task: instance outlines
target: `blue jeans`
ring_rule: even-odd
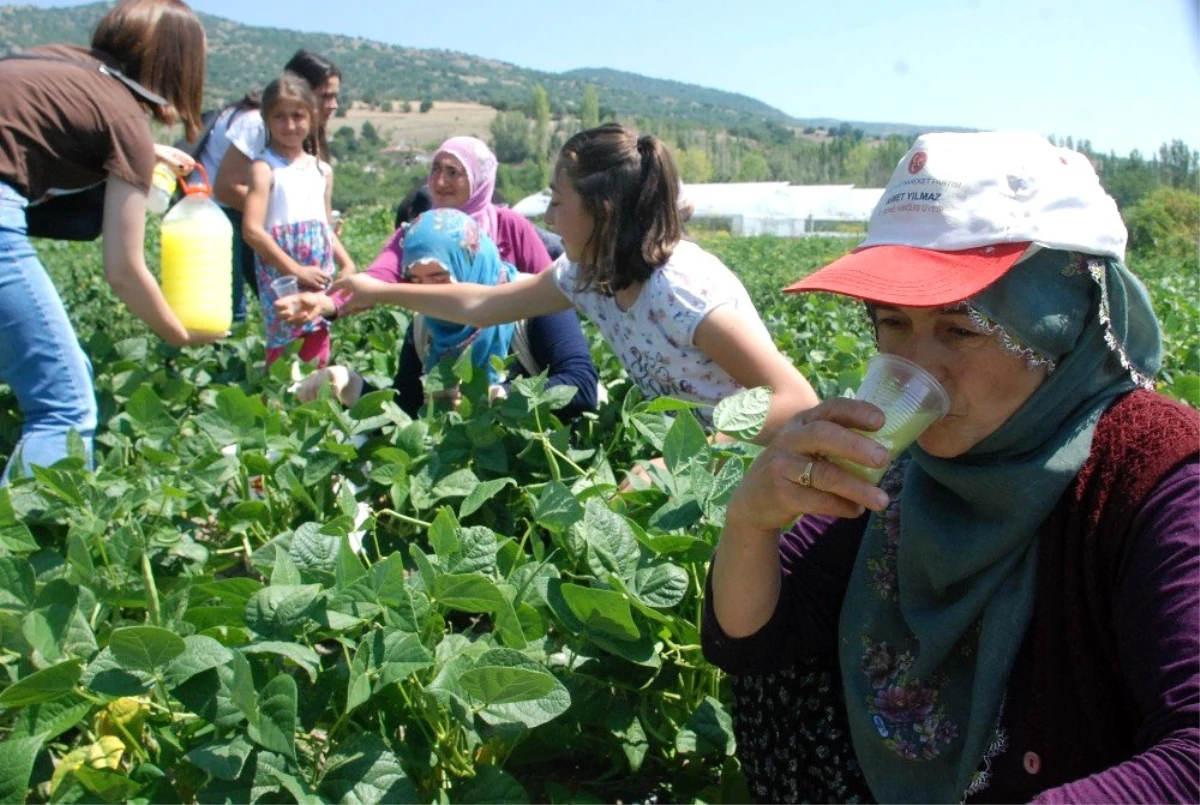
[[[59,296],[27,236],[25,213],[27,201],[13,188],[0,181],[0,381],[11,387],[24,417],[22,434],[0,479],[2,485],[12,475],[27,475],[29,465],[49,466],[68,455],[67,436],[72,429],[82,437],[90,458],[98,416],[90,363],[83,352]]]

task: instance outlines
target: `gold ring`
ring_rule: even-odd
[[[812,483],[812,472],[817,460],[814,459],[809,462],[797,480],[798,484],[804,487],[811,487]]]

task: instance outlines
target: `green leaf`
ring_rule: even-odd
[[[544,488],[533,511],[533,516],[537,523],[554,532],[561,532],[580,521],[584,515],[584,508],[566,486],[557,481],[551,481]]]
[[[239,647],[243,654],[273,654],[284,657],[292,661],[307,673],[311,682],[315,684],[320,667],[320,657],[314,649],[299,643],[280,641],[261,641]]]
[[[271,586],[279,587],[284,586],[298,586],[304,583],[299,569],[289,554],[282,551],[276,551],[270,577]]]
[[[127,669],[116,657],[110,648],[106,647],[89,663],[80,681],[83,686],[95,692],[113,696],[129,696],[138,695],[145,692],[154,680],[151,673],[135,669]]]
[[[23,523],[12,523],[0,525],[0,557],[6,552],[18,554],[28,554],[38,551],[40,547],[27,526]]]
[[[199,635],[191,635],[184,638],[185,650],[168,665],[163,676],[165,683],[169,689],[181,684],[197,674],[232,661],[233,655],[231,651],[213,638]]]
[[[530,802],[528,791],[510,774],[497,766],[491,765],[480,765],[475,770],[475,776],[466,782],[455,794],[454,801],[456,805],[525,805]]]
[[[193,749],[184,755],[184,759],[206,772],[217,778],[227,780],[235,780],[240,776],[245,765],[254,749],[253,745],[243,736],[239,735],[232,739],[216,741]]]
[[[358,734],[339,744],[326,760],[325,770],[318,787],[320,793],[330,801],[344,805],[376,805],[380,803],[417,803],[423,801],[414,782],[409,778],[397,757],[378,736],[370,734]]]
[[[11,737],[0,743],[0,803],[15,803],[26,802],[30,779],[37,756],[41,749],[42,737],[20,738]]]
[[[570,708],[571,698],[565,686],[542,665],[517,650],[509,649],[493,649],[485,652],[475,661],[474,665],[461,671],[456,684],[459,694],[466,693],[462,685],[463,677],[470,678],[475,670],[488,669],[490,674],[505,669],[524,671],[537,675],[537,679],[508,677],[516,683],[509,695],[515,695],[523,690],[527,693],[535,686],[552,685],[542,695],[520,701],[496,702],[489,705],[478,713],[486,723],[493,725],[518,724],[527,729],[534,729],[560,716]]]
[[[459,549],[460,545],[458,536],[459,524],[455,518],[453,512],[447,507],[441,507],[434,518],[427,533],[428,539],[436,555],[444,562],[448,561]]]
[[[704,430],[691,412],[682,412],[675,419],[664,441],[663,456],[668,469],[677,477],[684,477],[694,465],[707,466],[710,456],[710,450]]]
[[[281,753],[295,762],[295,734],[297,723],[297,708],[298,690],[294,679],[286,674],[278,674],[263,688],[259,700],[259,718],[257,726],[251,724],[249,730],[250,737],[261,746],[268,750]]]
[[[187,646],[183,639],[172,631],[152,626],[134,626],[119,628],[113,631],[109,639],[108,648],[116,660],[124,669],[142,671],[151,673],[165,666],[185,651]]]
[[[689,577],[686,571],[677,565],[664,562],[653,566],[641,567],[637,570],[631,587],[634,594],[645,604],[656,609],[668,609],[681,603],[687,593],[689,582]]]
[[[491,580],[479,574],[443,574],[435,577],[431,594],[435,600],[449,608],[467,612],[494,612],[507,601],[502,593]]]
[[[290,585],[267,587],[254,594],[246,604],[245,619],[247,626],[262,635],[270,637],[290,636],[299,630],[309,619],[315,609],[320,592],[320,584],[294,586]]]
[[[636,571],[640,555],[640,550],[635,535],[626,520],[620,515],[610,510],[600,497],[588,498],[582,529],[587,546],[588,565],[597,578],[606,578],[610,573],[627,580],[632,579]]]
[[[460,676],[459,681],[462,690],[473,703],[483,707],[535,700],[544,697],[554,690],[556,679],[548,672],[521,667],[478,665]]]
[[[749,441],[760,433],[765,423],[771,400],[771,388],[763,386],[742,391],[721,400],[714,409],[713,424],[718,431],[737,438]]]
[[[636,640],[640,633],[633,619],[629,602],[624,595],[616,592],[585,587],[569,583],[562,583],[561,588],[562,595],[573,614],[588,628],[621,640]]]
[[[510,485],[516,486],[516,482],[511,478],[504,478],[485,481],[479,484],[469,493],[460,506],[459,517],[464,518],[477,511],[501,490]]]
[[[322,532],[320,524],[309,522],[301,525],[295,531],[289,549],[289,553],[297,568],[304,572],[334,574],[339,546],[341,537]]]
[[[687,754],[730,756],[734,753],[736,745],[731,716],[722,704],[711,696],[707,696],[689,719],[684,730],[679,731],[676,741],[676,751]]]
[[[83,669],[80,660],[70,660],[39,671],[24,677],[0,692],[0,707],[13,709],[54,700],[73,691],[81,677]]]
[[[469,469],[464,469],[455,472],[441,479],[434,485],[431,493],[433,500],[456,497],[466,497],[480,482],[474,472]]]
[[[93,706],[92,702],[76,694],[70,694],[56,700],[26,707],[20,714],[13,726],[13,730],[8,739],[39,736],[45,741],[51,741],[77,724],[87,716]]]
[[[8,611],[19,614],[25,612],[35,601],[35,578],[32,566],[24,559],[3,556],[0,560],[0,612]]]

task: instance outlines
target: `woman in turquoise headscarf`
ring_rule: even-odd
[[[427,399],[424,378],[441,360],[455,360],[469,350],[473,367],[488,374],[491,398],[506,394],[507,380],[495,367],[492,359],[514,357],[509,375],[531,376],[546,372],[546,387],[573,386],[576,394],[556,414],[565,420],[596,409],[598,397],[598,373],[574,310],[569,310],[485,328],[466,326],[416,314],[401,346],[398,371],[393,383],[400,409],[415,417]],[[469,283],[492,286],[523,279],[513,266],[501,260],[497,247],[472,217],[453,208],[429,210],[402,229],[401,280],[416,284]],[[349,405],[371,389],[360,375],[343,366],[333,366],[309,376],[297,391],[302,400],[312,399],[326,382],[343,403]],[[456,388],[436,391],[431,395],[456,403],[460,392]]]
[[[873,487],[828,460],[831,456],[881,468],[888,457],[868,435],[884,423],[881,410],[865,402],[832,399],[794,419],[755,461],[732,499],[711,571],[703,635],[706,657],[734,675],[734,717],[740,755],[755,799],[905,802],[1196,802],[1200,796],[1200,468],[1200,416],[1150,391],[1161,360],[1161,335],[1143,287],[1124,265],[1125,228],[1085,158],[1026,133],[928,134],[901,161],[872,218],[864,246],[787,289],[836,292],[866,301],[879,348],[923,365],[947,390],[951,407]]]
[[[470,217],[456,210],[431,210],[414,221],[404,235],[404,256],[402,262],[402,277],[409,282],[464,282],[494,286],[508,279],[509,267],[502,263],[494,242],[481,236],[480,230]],[[490,362],[491,357],[507,358],[514,330],[512,323],[482,329],[426,317],[424,321],[429,334],[428,345],[423,357],[426,372],[446,357],[454,358],[470,348],[472,364],[488,373],[491,383],[498,384],[502,378]]]

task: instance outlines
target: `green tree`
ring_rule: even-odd
[[[433,107],[433,99],[427,96],[421,102],[419,108],[419,113],[426,113],[430,111]]]
[[[548,155],[550,140],[550,106],[547,92],[541,84],[535,84],[532,90],[532,104],[534,123],[534,154],[536,159],[545,160]]]
[[[500,163],[514,164],[522,162],[530,156],[530,141],[528,120],[524,114],[518,111],[508,111],[496,115],[489,126],[492,139],[492,149]]]
[[[410,101],[406,100],[401,104],[401,111],[406,114],[412,112],[412,105]]]
[[[1123,213],[1129,233],[1129,246],[1131,251],[1179,257],[1195,256],[1197,245],[1200,240],[1200,194],[1187,190],[1170,187],[1157,187]]]
[[[735,181],[744,182],[750,182],[765,181],[770,178],[770,169],[765,157],[759,152],[749,152],[742,157],[735,176]]]
[[[690,183],[705,183],[711,181],[714,173],[714,168],[706,150],[695,147],[677,152],[676,159],[682,181]]]
[[[580,121],[583,129],[593,128],[599,125],[600,120],[599,99],[594,86],[588,85],[584,90],[580,108]]]
[[[383,143],[376,127],[368,120],[362,124],[360,137],[362,142],[373,147],[378,147]]]
[[[1178,138],[1169,143],[1161,145],[1159,154],[1160,170],[1163,177],[1163,182],[1175,188],[1192,189],[1196,188],[1198,172],[1200,172],[1200,155],[1197,151],[1189,149],[1186,143]]]
[[[387,100],[382,102],[380,106],[380,110],[385,113],[391,113],[394,108],[393,101]]]

